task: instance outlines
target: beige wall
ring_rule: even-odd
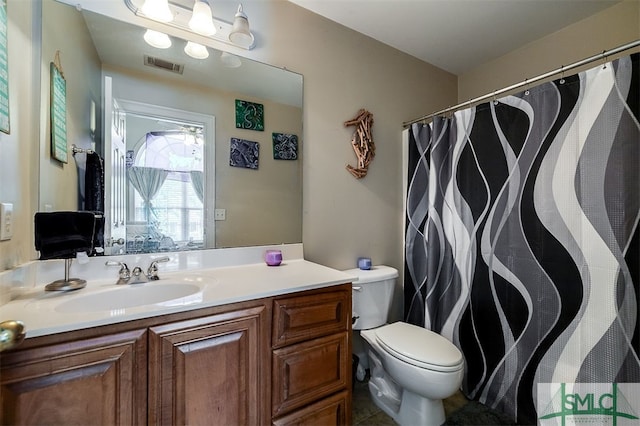
[[[339,269],[355,268],[359,256],[370,256],[374,264],[385,264],[403,271],[402,144],[402,123],[456,101],[457,77],[330,21],[287,1],[269,1],[252,0],[242,2],[257,33],[257,47],[249,53],[253,58],[301,73],[304,77],[303,238],[305,259]],[[350,145],[353,128],[346,128],[342,123],[354,117],[361,107],[373,113],[373,139],[376,145],[376,155],[365,178],[357,180],[345,168],[347,164],[356,164],[356,157]],[[400,281],[396,288],[392,317],[400,316],[402,309],[402,292]]]
[[[50,120],[42,120],[41,134],[44,139],[40,151],[40,191],[39,210],[78,210],[77,163],[86,160],[84,155],[73,158],[71,150],[72,144],[85,148],[91,148],[90,128],[91,124],[91,100],[99,107],[101,96],[101,76],[100,61],[82,17],[79,13],[69,13],[69,6],[49,1],[43,4],[43,16],[47,17],[42,26],[43,37],[42,44],[42,60],[41,95],[44,110],[43,115],[48,118],[50,85],[50,64],[59,52],[60,62],[66,82],[67,130],[68,160],[66,164],[51,157],[50,140]]]
[[[304,75],[304,91],[303,240],[306,259],[340,269],[354,268],[359,256],[370,256],[375,264],[386,264],[402,270],[402,209],[401,134],[403,122],[455,100],[458,81],[455,76],[311,13],[286,1],[265,2],[250,1],[243,3],[254,28],[259,29],[258,47],[249,53],[254,58],[291,69]],[[354,117],[360,108],[367,108],[374,116],[373,137],[376,147],[376,155],[365,178],[357,180],[344,169],[347,164],[355,164],[356,158],[350,144],[353,128],[345,128],[342,123]]]
[[[458,101],[463,102],[492,92],[557,69],[561,67],[601,53],[606,50],[640,39],[640,0],[626,0],[601,12],[558,31],[459,76]]]
[[[12,268],[32,258],[35,252],[33,248],[33,219],[32,212],[37,201],[38,157],[37,149],[38,129],[33,120],[38,116],[38,105],[34,100],[38,98],[39,72],[37,66],[33,66],[32,53],[32,21],[33,5],[31,1],[9,0],[7,5],[8,13],[8,45],[10,112],[10,135],[0,133],[0,202],[13,203],[13,215],[14,231],[12,240],[0,242],[0,271]]]

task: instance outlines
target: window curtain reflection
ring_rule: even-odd
[[[204,179],[202,171],[197,171],[193,170],[190,171],[191,183],[199,200],[204,204]]]
[[[152,208],[151,201],[161,188],[168,175],[168,171],[158,168],[148,167],[132,166],[128,171],[128,177],[129,181],[142,198],[145,210],[146,221],[149,222],[151,218]]]

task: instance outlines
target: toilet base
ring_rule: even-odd
[[[402,392],[402,398],[399,405],[385,399],[378,391],[375,387],[370,384],[369,388],[374,403],[397,423],[402,426],[413,426],[417,425],[434,426],[439,426],[444,424],[446,419],[444,410],[442,400],[432,400],[418,395],[405,389]]]
[[[370,361],[372,365],[371,376],[369,382],[369,391],[375,404],[396,422],[402,426],[428,425],[441,426],[445,421],[445,416],[442,399],[429,399],[399,386],[387,373],[382,367],[381,362],[375,354],[370,352]]]

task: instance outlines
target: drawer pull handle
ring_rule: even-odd
[[[353,291],[357,291],[358,292],[362,291],[362,287],[360,286],[353,286],[352,289]]]

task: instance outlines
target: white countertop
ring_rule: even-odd
[[[141,284],[115,285],[117,273],[108,279],[90,279],[86,288],[70,292],[46,292],[41,285],[25,292],[17,298],[0,307],[0,318],[19,320],[25,324],[28,338],[133,320],[278,295],[350,282],[356,278],[349,274],[301,259],[284,260],[280,266],[272,267],[259,263],[181,271],[159,271],[160,280]],[[80,310],[87,310],[88,305],[83,306],[86,299],[73,300],[100,293],[91,299],[106,299],[117,290],[117,300],[126,300],[128,304],[136,304],[136,290],[145,287],[176,285],[180,284],[197,286],[197,291],[187,296],[167,301],[130,307],[106,308],[84,312],[72,312],[64,308],[62,304],[80,306]]]

